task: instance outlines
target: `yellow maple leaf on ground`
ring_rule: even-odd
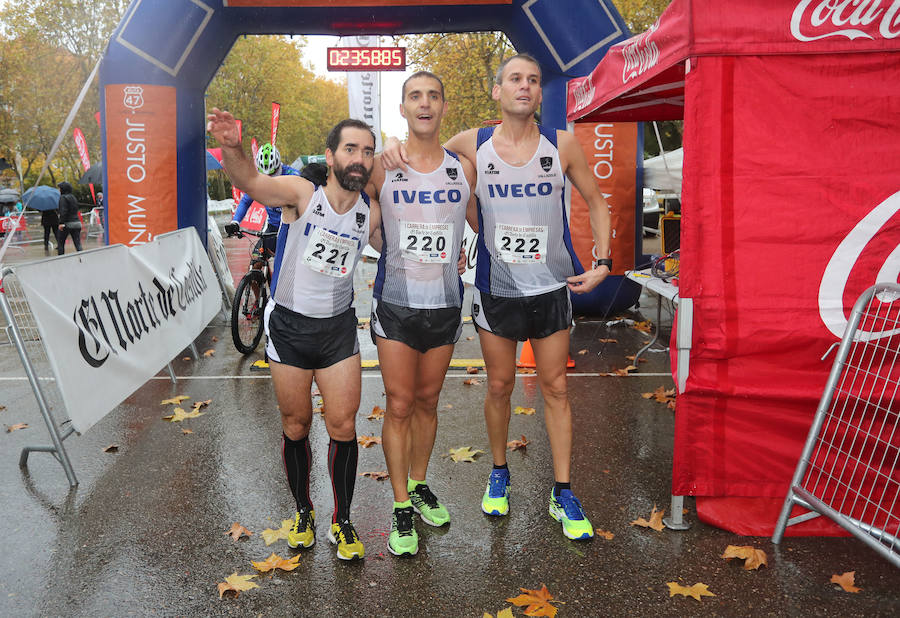
[[[466,446],[454,449],[454,448],[449,449],[449,456],[453,462],[474,462],[477,455],[483,453],[484,451]]]
[[[181,402],[191,398],[188,396],[183,395],[179,395],[172,398],[162,400],[159,405],[167,405],[172,404],[177,405],[181,403]]]
[[[676,582],[667,582],[671,597],[677,594],[685,596],[689,596],[699,601],[701,600],[701,596],[716,596],[716,595],[708,591],[708,585],[703,583],[697,583],[689,587],[682,586]]]
[[[466,385],[480,385],[481,381],[477,379],[473,378],[463,380],[463,384]]]
[[[162,417],[170,422],[180,422],[189,418],[195,418],[205,414],[206,413],[200,411],[199,408],[194,408],[191,412],[187,412],[183,409],[179,407],[174,407],[172,415]]]
[[[536,369],[534,368],[522,367],[519,368],[515,371],[519,374],[536,374]]]
[[[379,436],[374,436],[362,435],[357,437],[358,444],[364,448],[368,448],[374,445],[382,443],[382,438]]]
[[[496,618],[513,618],[512,609],[511,607],[507,607],[497,613]],[[483,618],[495,618],[492,614],[486,612],[483,614]]]
[[[19,430],[24,429],[29,427],[28,423],[17,423],[12,425],[6,426],[6,432],[9,433]]]
[[[838,584],[844,591],[852,593],[859,593],[862,589],[855,586],[855,571],[842,573],[841,575],[833,574],[830,580],[830,583]]]
[[[199,410],[199,409],[207,406],[211,403],[212,399],[210,399],[202,401],[198,401],[192,404],[192,408],[195,410]]]
[[[520,607],[525,606],[524,614],[530,616],[544,616],[554,618],[557,612],[557,608],[551,604],[553,597],[549,592],[546,585],[542,584],[541,590],[532,590],[524,588],[520,588],[521,594],[516,597],[506,599],[506,601]]]
[[[280,569],[286,571],[291,571],[299,566],[300,553],[288,559],[285,559],[280,557],[273,552],[266,560],[261,562],[251,561],[254,568],[263,573]]]
[[[367,417],[368,420],[378,420],[383,419],[385,413],[384,409],[376,405],[372,408],[372,411]]]
[[[526,438],[523,434],[519,440],[514,440],[507,442],[507,448],[514,451],[519,450],[525,450],[530,441]]]
[[[249,538],[253,533],[248,529],[243,526],[238,522],[234,522],[230,528],[224,534],[231,536],[234,541],[238,541],[242,536],[246,536]]]
[[[266,529],[261,532],[261,534],[267,546],[281,539],[287,539],[287,536],[293,525],[293,520],[287,519],[282,520],[282,527],[276,530],[272,529]]]
[[[478,374],[480,370],[478,367],[471,366],[467,366],[466,369],[466,373],[471,375]]]
[[[633,363],[635,362],[635,356],[637,355],[626,355],[625,358]],[[639,358],[637,363],[644,363],[648,362],[648,359],[643,358]]]
[[[675,401],[675,388],[667,389],[663,386],[659,386],[655,391],[648,393],[642,393],[642,397],[646,399],[654,398],[657,403],[667,403]]]
[[[202,353],[204,357],[209,357],[214,356],[215,352],[215,350],[213,349],[209,349]]]
[[[373,479],[377,481],[381,481],[385,480],[389,478],[389,473],[386,471],[368,471],[366,472],[359,473],[359,476],[367,477]]]
[[[254,588],[260,587],[249,580],[256,577],[256,575],[238,575],[236,572],[225,578],[225,581],[218,584],[218,589],[221,599],[224,593],[231,591],[235,593],[235,598],[239,595],[241,591],[245,591]]]
[[[630,523],[631,525],[651,528],[657,531],[662,531],[665,527],[662,521],[665,510],[657,510],[656,505],[654,505],[651,512],[649,521],[642,517],[640,517]]]
[[[652,324],[650,320],[635,322],[632,327],[636,330],[648,333],[652,331]]]
[[[595,532],[596,535],[603,538],[607,540],[611,540],[614,538],[614,534],[610,531],[606,531],[598,528]]]
[[[632,371],[636,370],[638,368],[634,365],[630,364],[624,368],[616,369],[611,372],[606,373],[601,375],[610,376],[625,377]]]
[[[763,550],[755,548],[751,546],[740,546],[728,545],[722,556],[723,559],[728,559],[737,558],[745,560],[743,568],[746,570],[754,570],[764,565],[767,566],[767,555]]]
[[[534,415],[536,411],[535,408],[528,408],[521,406],[516,406],[513,411],[515,415]]]

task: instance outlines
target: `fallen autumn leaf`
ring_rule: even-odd
[[[708,585],[699,582],[689,587],[682,586],[676,582],[667,582],[671,597],[677,594],[685,596],[689,596],[699,601],[700,601],[701,596],[716,596],[716,595],[708,591]]]
[[[544,616],[552,618],[557,614],[557,608],[551,604],[554,597],[549,592],[546,585],[542,584],[541,590],[532,590],[524,588],[520,588],[521,594],[516,597],[506,599],[506,601],[520,607],[525,606],[525,615],[532,616]]]
[[[855,571],[842,573],[841,575],[833,574],[830,580],[830,583],[838,584],[844,591],[852,593],[859,593],[862,589],[855,586]]]
[[[111,444],[103,449],[103,452],[111,453],[115,453],[118,452],[119,446],[116,444]]]
[[[377,481],[383,481],[389,478],[389,473],[386,471],[369,471],[358,474],[361,476],[373,479]]]
[[[215,350],[213,349],[209,349],[202,353],[204,357],[211,357],[215,355]]]
[[[258,562],[256,561],[250,561],[254,568],[263,573],[280,569],[286,571],[291,571],[297,568],[299,565],[300,554],[295,555],[289,559],[285,559],[278,556],[273,552],[266,560]]]
[[[767,566],[767,555],[763,550],[755,548],[751,546],[740,546],[728,545],[721,557],[725,559],[739,558],[745,560],[743,568],[746,570],[755,570],[762,566]]]
[[[6,432],[9,433],[19,430],[24,429],[29,427],[28,423],[17,423],[12,425],[6,426]]]
[[[218,590],[221,598],[225,592],[235,592],[235,597],[239,596],[240,592],[259,587],[258,585],[248,580],[256,577],[256,575],[238,575],[236,572],[226,578],[225,581],[218,584]]]
[[[514,440],[507,442],[507,448],[513,451],[520,450],[525,450],[529,442],[523,434],[519,440]]]
[[[278,529],[266,529],[261,532],[261,534],[267,546],[281,539],[287,539],[287,534],[292,529],[293,521],[289,519],[286,519],[282,521],[282,526]]]
[[[162,418],[171,422],[180,422],[186,419],[198,417],[205,414],[205,413],[193,408],[191,412],[187,412],[183,409],[179,407],[174,407],[172,415],[165,416]]]
[[[364,448],[369,448],[374,445],[383,443],[380,436],[374,436],[362,435],[357,438],[358,444]]]
[[[385,413],[384,409],[376,405],[373,408],[371,413],[367,417],[368,420],[379,420],[383,419]]]
[[[166,405],[173,404],[177,405],[181,403],[181,402],[191,398],[188,396],[183,395],[179,395],[172,398],[162,400],[159,405]]]
[[[231,527],[224,533],[231,537],[234,541],[238,541],[242,536],[246,536],[249,538],[253,533],[248,529],[243,526],[238,522],[234,522]]]
[[[534,415],[536,411],[535,408],[528,408],[521,406],[516,406],[513,410],[514,414],[519,415]]]
[[[449,456],[453,462],[474,462],[478,454],[484,453],[484,451],[466,446],[454,449],[454,448],[449,449]]]
[[[657,510],[656,505],[654,505],[651,512],[649,521],[641,517],[629,523],[635,526],[648,527],[658,531],[664,530],[665,526],[662,521],[665,510]]]
[[[480,380],[474,378],[470,378],[463,381],[464,386],[465,385],[478,385],[481,383]]]

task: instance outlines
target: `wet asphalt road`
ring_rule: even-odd
[[[900,572],[853,538],[788,538],[777,548],[764,538],[741,537],[698,522],[688,499],[690,530],[657,532],[628,525],[656,505],[668,508],[674,416],[662,405],[639,395],[671,384],[666,354],[650,353],[639,375],[622,378],[596,375],[624,366],[646,337],[633,329],[605,326],[599,321],[578,321],[573,333],[572,353],[577,365],[569,381],[576,436],[573,485],[595,527],[613,532],[613,540],[567,541],[546,511],[552,477],[540,395],[534,376],[518,375],[512,404],[538,408],[534,416],[512,416],[509,439],[527,436],[529,447],[509,454],[512,482],[511,515],[496,520],[480,513],[479,503],[491,465],[484,454],[474,463],[454,463],[444,456],[450,448],[465,446],[487,450],[482,409],[485,384],[464,386],[465,370],[450,370],[441,396],[437,442],[429,470],[429,484],[451,511],[452,524],[440,530],[418,523],[420,554],[399,560],[385,550],[391,503],[390,483],[358,478],[352,518],[367,549],[364,562],[340,562],[324,537],[332,499],[324,460],[328,441],[321,416],[314,420],[311,436],[314,459],[312,495],[319,514],[316,546],[302,553],[297,570],[255,578],[260,587],[220,601],[215,585],[231,573],[252,574],[251,560],[263,560],[273,551],[284,557],[296,554],[282,541],[267,547],[260,534],[294,513],[281,465],[279,419],[268,374],[248,370],[261,353],[244,358],[233,349],[225,322],[219,318],[196,339],[199,351],[216,350],[213,356],[194,359],[187,350],[172,363],[179,380],[174,386],[164,372],[147,383],[84,435],[70,437],[65,443],[81,485],[70,491],[61,466],[48,454],[33,454],[24,470],[17,465],[22,446],[50,442],[13,347],[0,338],[0,425],[28,422],[29,429],[0,434],[0,554],[0,616],[347,616],[481,616],[510,606],[504,599],[544,583],[559,602],[559,616],[710,615],[888,616],[900,614]],[[381,422],[365,419],[375,405],[385,406],[378,370],[364,370],[358,434],[381,435]],[[171,406],[160,406],[161,399],[184,394],[194,400],[213,400],[202,417],[174,424],[161,420]],[[728,544],[753,545],[767,551],[770,566],[752,572],[719,557]],[[716,597],[670,599],[666,582],[706,583]],[[359,316],[366,316],[374,265],[365,263],[357,275]],[[386,470],[381,447],[360,449],[359,472]],[[860,594],[848,594],[827,583],[833,573],[855,570]],[[480,358],[473,327],[466,324],[455,358]],[[223,533],[236,521],[255,533],[236,543]],[[367,331],[360,331],[363,359],[376,357]],[[11,260],[42,257],[34,245]],[[642,298],[644,315],[655,316],[653,301]],[[102,452],[111,443],[119,446],[116,453]]]

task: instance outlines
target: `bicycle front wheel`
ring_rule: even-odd
[[[263,333],[263,314],[267,300],[267,289],[265,277],[261,271],[252,270],[245,275],[239,283],[236,291],[231,313],[231,329],[233,341],[237,350],[245,355],[253,352],[258,345]]]

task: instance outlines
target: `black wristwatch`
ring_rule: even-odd
[[[612,266],[613,264],[612,259],[608,258],[603,258],[601,259],[597,259],[596,261],[596,265],[598,266],[603,265],[607,266],[610,271],[612,270]]]

